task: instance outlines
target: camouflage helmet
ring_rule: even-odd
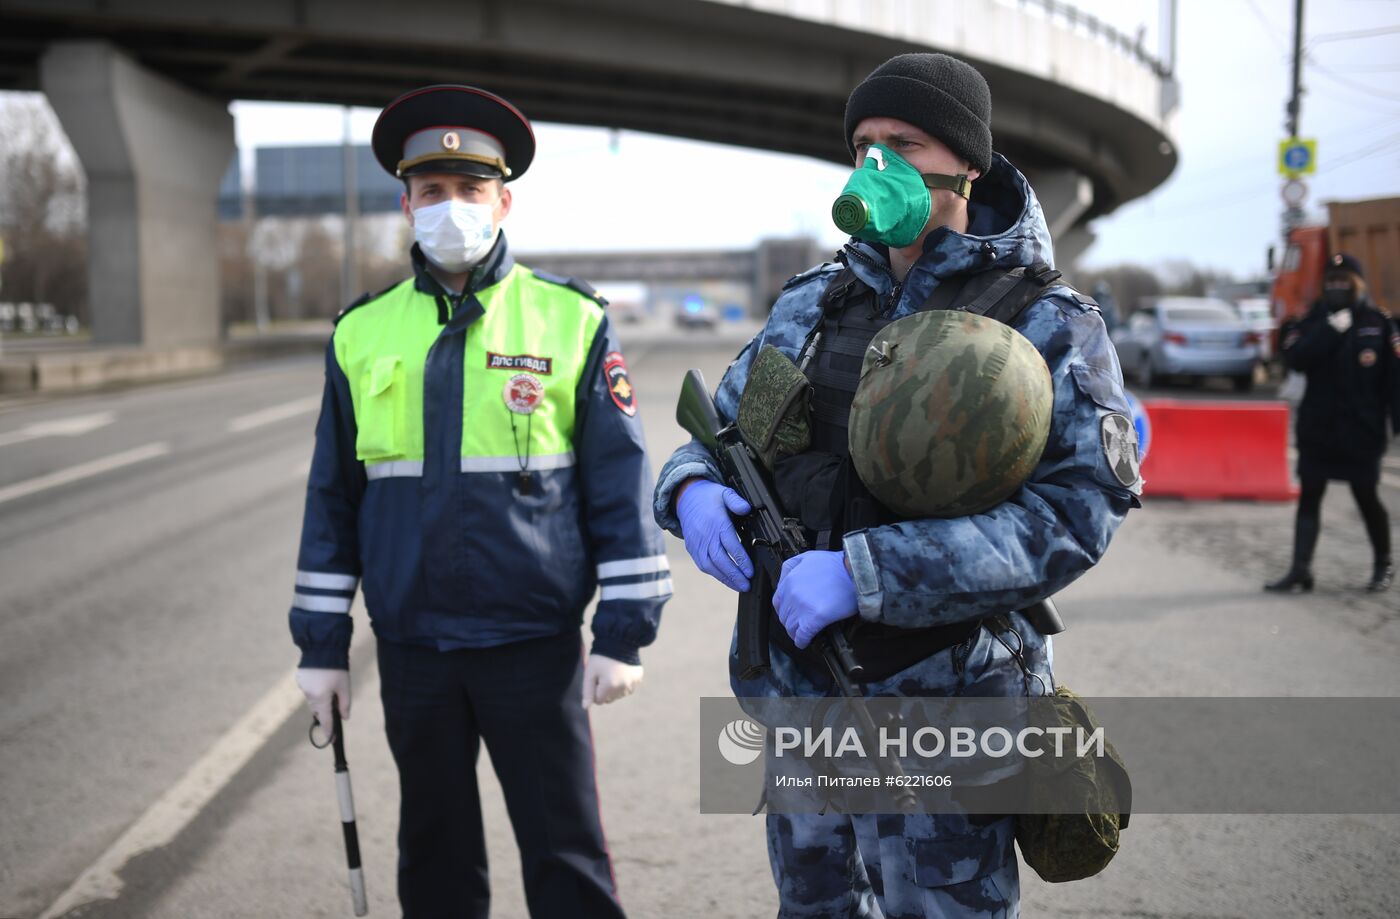
[[[1005,324],[967,312],[930,309],[901,318],[878,332],[864,358],[859,386],[851,406],[848,431],[850,453],[855,470],[870,492],[893,512],[908,517],[956,517],[982,512],[1004,501],[1025,481],[1039,460],[1048,437],[1053,404],[1052,382],[1044,359],[1027,339]]]

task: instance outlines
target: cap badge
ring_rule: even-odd
[[[461,139],[459,134],[454,131],[448,131],[443,136],[441,142],[443,148],[450,151],[454,151],[458,150],[461,144]]]

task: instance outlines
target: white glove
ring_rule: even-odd
[[[344,669],[300,668],[296,672],[296,683],[303,693],[313,714],[321,726],[322,733],[328,743],[332,738],[332,697],[338,699],[341,718],[349,720],[351,692],[349,671]]]
[[[599,654],[590,654],[586,662],[583,680],[582,704],[585,710],[594,704],[601,705],[610,703],[633,693],[643,680],[643,667],[639,665],[629,665]]]
[[[1332,313],[1327,317],[1327,321],[1330,326],[1339,333],[1343,334],[1349,330],[1353,323],[1352,311],[1348,308],[1344,308]]]

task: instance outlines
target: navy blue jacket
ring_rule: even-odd
[[[424,460],[419,463],[382,463],[367,468],[356,454],[357,427],[351,388],[336,355],[334,337],[327,351],[325,387],[309,480],[290,627],[304,667],[346,668],[351,634],[350,604],[361,579],[371,623],[379,639],[450,649],[488,647],[577,629],[597,586],[602,588],[593,622],[594,652],[628,663],[639,663],[638,649],[654,641],[662,607],[672,590],[662,536],[647,512],[653,484],[639,418],[623,410],[610,392],[621,350],[605,316],[597,326],[575,393],[573,453],[531,473],[531,486],[522,492],[516,471],[467,470],[461,454],[464,386],[501,384],[463,361],[467,330],[485,311],[476,295],[505,280],[514,266],[503,235],[460,298],[443,290],[414,246],[414,295],[443,325],[422,369]],[[373,297],[352,308],[374,311]]]

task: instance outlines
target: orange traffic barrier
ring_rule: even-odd
[[[1298,495],[1288,463],[1289,407],[1283,402],[1201,401],[1159,399],[1143,401],[1152,430],[1150,450],[1141,470],[1146,496],[1165,496],[1196,500],[1244,499],[1267,501],[1290,501]]]

